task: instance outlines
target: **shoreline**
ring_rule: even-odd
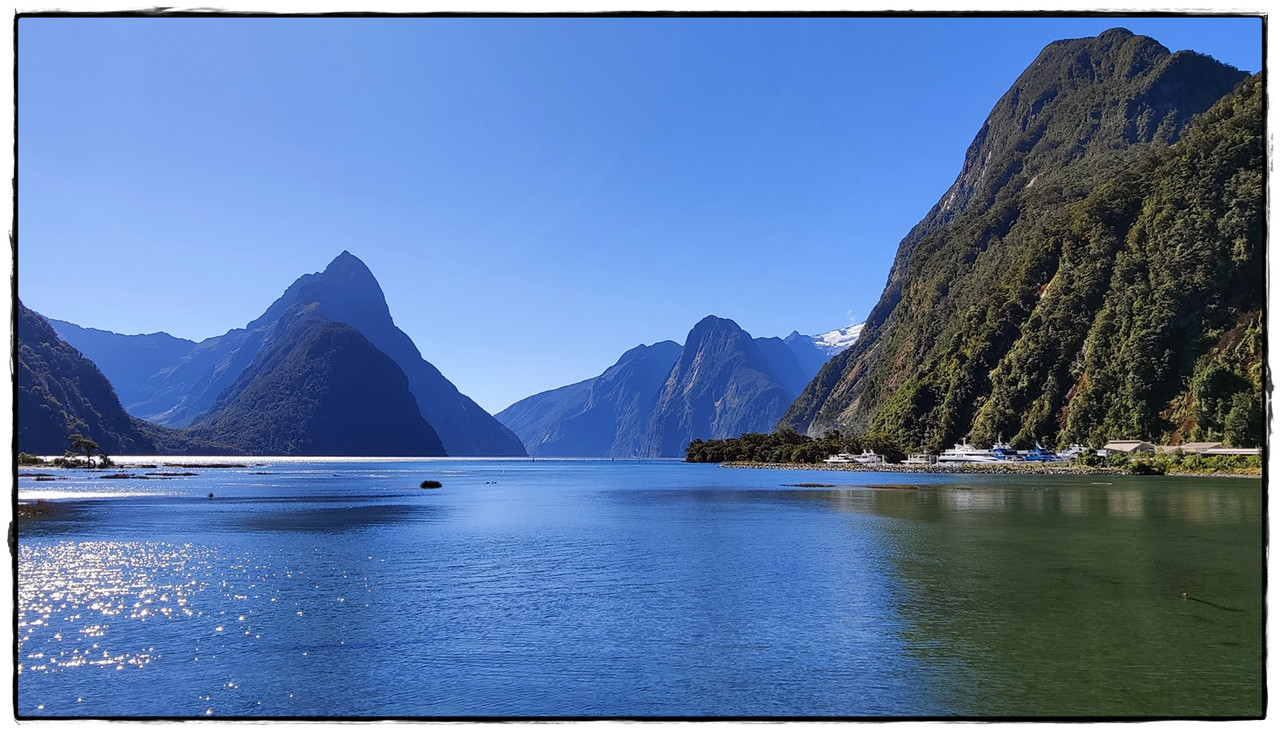
[[[805,470],[816,471],[931,474],[981,474],[1092,475],[1137,476],[1126,469],[1114,467],[1092,467],[1083,465],[1035,463],[981,463],[946,465],[908,465],[904,464],[864,465],[853,463],[830,464],[822,463],[772,463],[735,461],[719,463],[720,468],[749,469]],[[1239,472],[1184,472],[1170,471],[1160,475],[1150,476],[1262,478],[1262,474]]]

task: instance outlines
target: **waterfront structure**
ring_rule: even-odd
[[[1118,454],[1136,455],[1139,454],[1154,454],[1156,451],[1156,446],[1148,442],[1137,440],[1114,440],[1109,442],[1098,452],[1099,456],[1108,456]]]
[[[1200,454],[1212,449],[1221,448],[1223,445],[1219,442],[1191,442],[1178,445],[1167,445],[1159,447],[1159,452],[1170,454],[1180,452],[1185,455],[1194,454]]]

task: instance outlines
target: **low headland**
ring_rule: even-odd
[[[986,463],[921,465],[893,464],[866,465],[854,463],[808,463],[732,461],[718,464],[723,468],[890,473],[960,474],[986,475],[997,474],[1036,475],[1143,475],[1236,477],[1261,478],[1261,466],[1194,470],[1164,469],[1166,470],[1135,468],[1135,466],[1091,465],[1075,463]]]
[[[1265,454],[1216,454],[1205,452],[1184,452],[1180,449],[1156,451],[1148,445],[1148,451],[1107,453],[1096,448],[1077,448],[1074,456],[1061,455],[1052,459],[1007,458],[996,461],[978,461],[917,463],[900,444],[882,435],[843,435],[833,430],[815,439],[787,429],[778,429],[770,433],[745,433],[736,438],[695,440],[686,448],[685,461],[699,463],[713,463],[732,468],[956,474],[1081,475],[1145,475],[1262,477]],[[857,455],[861,453],[873,457],[873,461],[858,460],[826,461],[834,455]]]

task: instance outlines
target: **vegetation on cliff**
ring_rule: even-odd
[[[898,444],[881,435],[845,435],[833,430],[816,439],[784,427],[769,433],[744,433],[735,438],[702,440],[697,438],[688,445],[685,455],[685,462],[708,463],[732,462],[793,463],[817,463],[834,454],[845,453],[859,454],[866,450],[873,451],[891,462],[899,462],[907,456]]]
[[[1140,438],[1165,443],[1209,438],[1248,447],[1262,440],[1262,217],[1265,175],[1262,81],[1192,52],[1172,54],[1152,40],[1114,29],[1096,38],[1052,43],[1002,98],[975,140],[955,185],[901,244],[887,287],[856,345],[826,365],[787,412],[782,424],[813,435],[832,429],[883,434],[897,443],[936,451],[968,435],[977,444],[1003,436],[1020,448],[1036,441],[1099,443],[1111,438]]]

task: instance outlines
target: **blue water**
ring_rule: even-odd
[[[814,717],[1091,715],[1126,716],[1253,716],[1262,712],[1262,489],[1259,480],[1156,478],[1018,478],[724,469],[683,463],[501,460],[260,461],[234,469],[190,468],[194,476],[109,481],[87,471],[43,470],[58,480],[19,477],[20,499],[45,499],[43,514],[21,521],[18,554],[18,716],[627,717],[676,716]],[[128,468],[133,476],[185,468]],[[422,479],[440,479],[443,489],[420,490]]]

